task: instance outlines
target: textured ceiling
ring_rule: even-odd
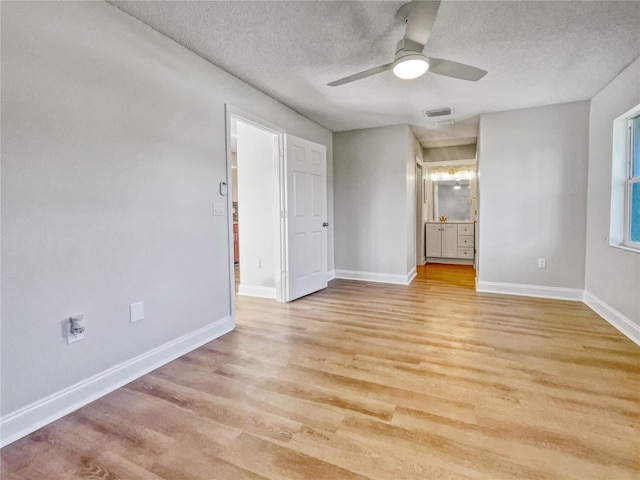
[[[475,142],[479,113],[589,99],[640,54],[640,2],[447,1],[443,0],[431,37],[425,49],[427,55],[470,64],[489,71],[485,78],[475,83],[429,74],[415,80],[400,80],[388,72],[339,87],[327,87],[328,82],[393,60],[396,44],[404,35],[404,25],[394,17],[403,2],[225,1],[115,1],[111,3],[220,67],[332,131],[338,131],[406,123],[410,125],[424,146],[434,147]],[[424,109],[455,106],[454,126],[438,126],[423,116]]]

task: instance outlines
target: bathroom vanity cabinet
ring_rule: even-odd
[[[426,252],[427,262],[436,263],[457,263],[472,264],[474,259],[474,244],[475,226],[473,222],[427,222],[425,226],[426,248]]]

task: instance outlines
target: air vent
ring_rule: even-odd
[[[447,108],[442,108],[430,110],[426,110],[425,112],[425,116],[429,118],[432,117],[446,116],[451,114],[455,112],[453,107],[445,107]]]

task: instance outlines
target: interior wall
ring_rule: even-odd
[[[467,160],[476,158],[476,144],[471,144],[467,145],[462,145],[446,147],[432,148],[424,148],[424,162],[430,162],[450,161],[459,160]]]
[[[227,180],[225,110],[227,103],[283,128],[292,134],[327,146],[329,211],[329,270],[333,269],[332,133],[226,73],[109,4],[101,2],[2,2],[1,28],[2,186],[2,265],[1,414],[13,412],[229,315],[232,288],[229,276],[230,249],[228,216],[212,216],[212,202],[227,202],[218,193],[218,182]],[[83,341],[68,346],[62,336],[62,322],[73,314],[85,314],[87,332]],[[129,324],[129,303],[145,301],[145,320]]]
[[[480,162],[482,169],[479,187],[482,200],[480,207],[482,227],[479,240],[480,256],[479,281],[576,289],[583,290],[585,248],[588,150],[589,146],[589,101],[563,104],[482,115],[479,134],[482,146]],[[537,268],[538,258],[546,258],[546,268]]]
[[[263,296],[269,295],[276,298],[276,277],[279,273],[279,234],[280,230],[279,211],[279,188],[277,174],[277,164],[279,157],[277,146],[277,134],[271,133],[237,120],[237,168],[239,216],[238,221],[240,256],[240,277],[239,294],[256,294],[256,286]]]
[[[591,100],[590,113],[589,160],[586,244],[586,271],[585,290],[610,307],[628,318],[640,328],[640,254],[609,246],[609,231],[611,195],[612,151],[612,132],[613,120],[640,103],[640,57],[628,67]]]
[[[335,211],[335,255],[336,275],[338,270],[393,275],[406,275],[408,262],[408,231],[415,242],[415,235],[406,222],[409,217],[407,210],[408,198],[407,192],[409,161],[413,148],[409,140],[410,130],[407,125],[385,127],[341,132],[334,133],[334,198],[340,209]],[[412,177],[415,183],[415,155],[411,160]],[[410,253],[415,262],[415,247]]]

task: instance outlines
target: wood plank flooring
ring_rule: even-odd
[[[2,480],[95,478],[116,479],[328,479],[421,479],[640,479],[640,349],[581,303],[475,293],[472,267],[430,265],[419,268],[418,277],[409,287],[336,280],[325,290],[289,304],[237,296],[237,330],[163,367],[1,450]]]

